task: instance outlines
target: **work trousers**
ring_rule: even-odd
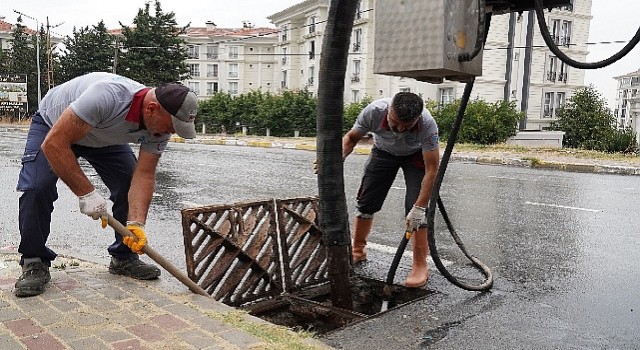
[[[50,129],[41,116],[37,113],[33,116],[27,137],[17,188],[22,194],[19,200],[19,227],[21,238],[18,250],[22,255],[19,263],[23,264],[25,258],[41,258],[44,263],[50,266],[52,260],[56,259],[56,253],[45,245],[50,233],[50,226],[54,203],[58,198],[57,185],[58,177],[52,170],[41,148],[43,142]],[[128,144],[96,148],[73,145],[72,150],[76,157],[81,157],[88,161],[100,177],[110,192],[110,199],[113,203],[113,217],[122,223],[126,223],[128,212],[128,194],[135,166],[137,161],[132,149]],[[135,255],[127,246],[122,243],[122,237],[114,231],[115,240],[108,248],[108,253],[117,258],[124,259]]]
[[[420,192],[422,180],[425,174],[425,167],[422,152],[419,151],[411,155],[403,156],[396,156],[374,147],[366,163],[364,173],[358,193],[356,207],[360,213],[372,215],[380,210],[393,183],[400,167],[403,171],[406,189],[405,198],[405,216],[409,212],[415,203]]]

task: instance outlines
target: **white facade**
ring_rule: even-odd
[[[617,89],[614,113],[619,129],[631,127],[634,131],[636,135],[636,140],[640,143],[640,131],[638,123],[638,119],[640,114],[640,70],[631,73],[616,77],[617,83]]]
[[[216,92],[221,91],[236,95],[254,90],[259,90],[267,92],[277,92],[279,88],[274,81],[274,69],[276,62],[275,48],[276,32],[274,28],[253,28],[249,23],[245,23],[243,28],[218,28],[211,22],[207,22],[207,26],[190,28],[182,38],[187,42],[188,54],[187,64],[190,68],[190,78],[182,82],[198,95],[199,99],[207,99]]]
[[[561,105],[572,95],[574,90],[584,86],[584,71],[570,68],[553,56],[546,46],[539,31],[535,13],[531,11],[519,14],[493,15],[483,54],[483,75],[476,79],[471,98],[481,98],[490,102],[502,100],[516,100],[519,109],[525,112],[526,117],[519,129],[540,130],[554,120],[557,107]],[[307,88],[314,93],[317,89],[317,76],[322,42],[329,4],[329,0],[307,0],[267,17],[275,24],[279,31],[276,49],[277,64],[275,81],[280,81],[280,87],[291,89]],[[419,94],[425,99],[430,99],[445,103],[462,96],[464,84],[444,80],[443,84],[430,84],[413,79],[373,74],[375,0],[361,0],[353,27],[345,83],[345,103],[356,102],[366,96],[374,98],[390,96],[399,91],[411,91]],[[591,0],[576,0],[571,8],[545,11],[546,19],[552,36],[564,52],[575,60],[584,62],[588,53],[586,47],[591,16]],[[314,22],[313,34],[308,30]],[[313,50],[313,57],[308,53]]]

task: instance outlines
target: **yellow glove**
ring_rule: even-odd
[[[145,245],[147,240],[143,224],[138,222],[127,222],[127,228],[136,238],[129,236],[123,237],[123,243],[127,246],[134,252],[138,254],[143,254],[142,250]]]

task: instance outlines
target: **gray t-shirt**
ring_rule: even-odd
[[[133,118],[125,119],[130,111],[135,94],[146,88],[144,85],[124,77],[109,73],[95,72],[75,78],[51,89],[41,101],[38,111],[48,125],[52,127],[66,108],[70,107],[82,120],[94,127],[89,134],[75,144],[91,147],[100,147],[130,143],[139,143],[141,148],[151,153],[159,154],[164,152],[171,134],[163,134],[155,135],[140,127],[139,119]],[[138,111],[132,111],[132,114],[139,116]]]
[[[435,121],[427,109],[424,109],[421,116],[415,126],[398,137],[390,130],[387,120],[387,113],[391,103],[391,98],[385,98],[374,101],[366,106],[358,116],[352,128],[360,135],[364,135],[372,132],[374,145],[377,148],[397,156],[404,156],[412,154],[420,150],[425,151],[429,151],[437,149],[439,145],[438,127]]]

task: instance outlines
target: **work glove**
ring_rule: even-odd
[[[127,236],[123,237],[123,243],[128,247],[134,252],[138,254],[143,254],[142,250],[145,245],[147,241],[143,223],[138,222],[128,221],[126,228],[136,237]]]
[[[107,224],[108,214],[107,207],[107,203],[105,199],[94,189],[93,191],[87,194],[78,197],[79,199],[79,205],[81,213],[85,214],[89,216],[95,220],[101,219],[102,228],[106,228]]]
[[[424,222],[425,216],[425,208],[414,205],[406,217],[406,225],[407,231],[413,232],[418,230],[419,226]]]

